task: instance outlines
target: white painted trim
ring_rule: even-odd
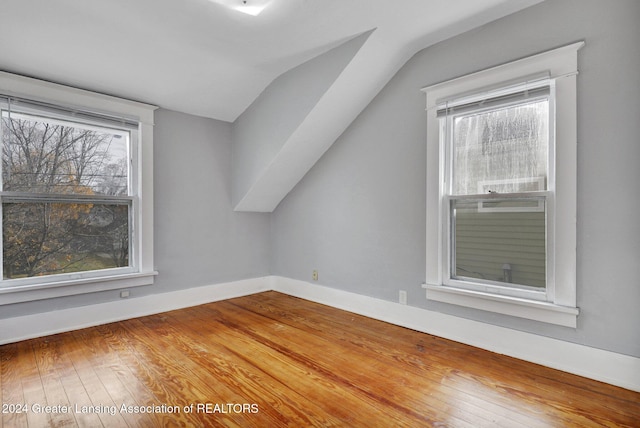
[[[0,288],[0,306],[22,302],[47,299],[116,289],[129,288],[153,284],[155,276],[159,273],[154,271],[146,273],[130,273],[117,275],[75,279],[56,282],[42,283],[34,283],[26,285]]]
[[[449,276],[450,268],[450,219],[448,205],[444,203],[448,194],[445,190],[447,157],[440,138],[441,125],[437,115],[437,107],[441,101],[482,92],[535,76],[549,75],[555,87],[555,102],[551,106],[556,113],[551,115],[555,125],[555,139],[550,147],[549,178],[549,196],[547,200],[547,263],[546,300],[553,305],[574,308],[577,312],[576,281],[576,194],[577,173],[576,76],[578,72],[578,51],[586,44],[582,41],[426,87],[422,89],[426,96],[427,125],[426,242],[426,283],[432,285],[456,285],[460,288],[465,285],[461,280],[454,284]],[[512,314],[517,313],[521,305],[517,304],[507,310],[509,302],[504,298],[499,305],[453,293],[445,294],[433,289],[426,295],[448,303],[490,311],[497,307],[499,313],[510,310]],[[567,326],[565,318],[557,322],[557,311],[550,311],[548,316],[542,317],[544,307],[539,306],[537,311],[521,311],[519,317],[525,317],[531,313],[536,315],[530,319]],[[515,288],[511,297],[524,297]],[[469,283],[469,290],[475,286]]]
[[[267,291],[271,288],[269,279],[264,277],[198,287],[165,293],[155,294],[138,298],[122,299],[116,301],[35,314],[5,319],[0,319],[0,345],[38,337],[90,327],[104,324],[198,305]]]
[[[547,302],[524,298],[488,293],[467,289],[458,288],[451,286],[422,284],[426,291],[427,299],[452,304],[479,309],[492,312],[559,325],[572,328],[577,328],[578,308],[562,306]]]
[[[12,95],[69,107],[79,108],[97,113],[103,113],[112,116],[122,116],[128,118],[135,118],[146,124],[154,125],[154,111],[158,108],[155,106],[71,87],[42,80],[0,71],[0,92],[6,95]]]
[[[280,292],[419,331],[527,361],[611,384],[635,391],[640,391],[640,358],[630,356],[573,343],[506,328],[383,300],[318,285],[303,281],[280,277],[273,277],[272,284],[274,290]]]
[[[640,358],[625,355],[475,321],[348,292],[303,281],[276,276],[268,276],[200,287],[86,306],[5,319],[0,319],[0,344],[2,344],[124,320],[272,290],[366,316],[375,319],[474,346],[484,349],[640,392]]]
[[[134,215],[132,225],[134,232],[132,238],[130,259],[135,270],[134,274],[125,273],[116,277],[104,271],[104,276],[96,275],[96,279],[81,278],[89,273],[65,275],[66,280],[62,281],[52,277],[43,278],[38,287],[30,285],[30,281],[15,280],[16,285],[0,284],[0,305],[35,300],[121,288],[153,284],[153,278],[157,273],[154,268],[154,231],[153,216],[154,212],[153,187],[153,131],[155,106],[93,92],[32,78],[0,71],[0,94],[15,96],[81,110],[139,121],[138,140],[133,146],[134,150],[133,157],[136,164],[134,182]]]

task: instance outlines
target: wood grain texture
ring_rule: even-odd
[[[218,427],[301,427],[312,426],[377,427],[640,427],[640,394],[598,382],[274,292],[263,293],[71,332],[0,346],[0,400],[5,408],[0,420],[1,427]]]

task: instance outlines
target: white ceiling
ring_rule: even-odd
[[[0,0],[0,70],[16,73],[153,104],[170,109],[233,122],[277,76],[358,34],[375,28],[376,43],[386,45],[385,52],[399,51],[403,54],[375,58],[370,65],[403,59],[428,45],[534,4],[542,0],[272,0],[258,16],[248,15],[208,0]]]

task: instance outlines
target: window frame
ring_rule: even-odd
[[[443,113],[439,120],[440,124],[439,143],[443,158],[444,182],[442,187],[441,202],[443,225],[442,231],[443,259],[443,285],[484,292],[504,296],[520,297],[533,300],[546,301],[551,300],[555,289],[554,278],[554,260],[546,256],[552,249],[553,237],[553,228],[545,226],[546,237],[545,250],[546,268],[544,289],[490,280],[486,280],[460,275],[454,277],[454,268],[457,264],[455,240],[457,236],[452,204],[456,201],[471,201],[477,203],[478,213],[495,212],[524,212],[533,210],[484,208],[484,202],[524,200],[538,200],[536,211],[545,213],[545,219],[553,218],[553,189],[555,173],[552,160],[554,151],[553,119],[554,115],[554,86],[548,77],[540,80],[537,76],[531,84],[526,76],[522,83],[517,84],[517,90],[511,83],[505,88],[483,90],[478,91],[492,106],[488,108],[479,105],[474,108],[467,108],[461,113],[456,113],[454,107],[448,108],[452,113]],[[456,178],[454,139],[454,123],[458,117],[481,114],[531,101],[545,99],[548,103],[549,128],[547,142],[547,188],[543,183],[545,179],[541,179],[541,186],[538,190],[518,193],[480,193],[480,189],[475,194],[456,194],[453,189]],[[509,98],[512,93],[520,93],[522,87],[540,87],[550,87],[543,97],[537,96],[531,99],[523,99],[515,102]],[[478,187],[487,182],[498,182],[502,180],[479,181]],[[510,99],[503,102],[493,100],[497,97]],[[515,179],[514,182],[524,182],[528,179]]]
[[[484,206],[484,201],[478,201],[478,212],[488,213],[493,212],[493,213],[504,212],[539,212],[544,211],[543,204],[539,203],[536,207],[508,208],[493,207],[493,208]],[[535,191],[543,191],[544,186],[543,179],[539,177],[532,177],[530,178],[523,178],[511,180],[509,181],[514,182],[526,183],[527,182],[537,184],[538,188]],[[478,194],[488,193],[484,191],[484,185],[495,184],[500,184],[506,180],[485,180],[478,182]],[[527,193],[527,196],[531,194],[533,193]]]
[[[511,286],[504,282],[463,276],[453,277],[454,257],[455,249],[452,220],[453,215],[450,206],[452,201],[470,201],[479,203],[483,201],[534,199],[545,200],[545,204],[549,205],[550,196],[548,192],[537,192],[528,194],[518,194],[500,195],[499,199],[491,195],[480,197],[476,195],[462,196],[444,196],[443,211],[443,218],[445,222],[443,229],[443,273],[449,272],[449,275],[443,274],[443,285],[464,289],[488,293],[500,296],[507,296],[516,297],[539,301],[550,301],[554,291],[553,274],[553,261],[549,261],[547,256],[546,277],[546,286],[544,290],[531,286],[515,284]],[[553,237],[549,237],[549,231],[547,226],[547,241],[546,246],[548,255],[550,249],[550,245],[553,241]],[[549,216],[549,209],[545,214]]]
[[[130,205],[130,243],[128,267],[50,275],[40,277],[0,280],[0,305],[8,304],[153,284],[155,275],[153,259],[153,118],[156,107],[149,105],[4,72],[0,72],[0,94],[10,97],[20,98],[74,113],[125,121],[137,124],[137,130],[131,130],[130,165],[131,170],[129,179],[131,190],[127,196],[114,198],[106,196],[92,198],[106,203],[117,199],[120,203],[127,200]],[[3,199],[15,197],[34,201],[40,197],[43,201],[64,201],[68,200],[81,201],[89,199],[78,195],[68,195],[36,196],[3,192]],[[80,124],[92,121],[79,120]]]
[[[427,125],[427,158],[426,255],[426,281],[424,285],[427,299],[462,306],[575,328],[579,311],[576,304],[576,198],[577,174],[577,110],[576,95],[577,51],[584,46],[584,42],[578,42],[539,54],[423,88],[426,95]],[[496,287],[469,287],[449,278],[450,227],[447,206],[451,197],[446,192],[447,156],[441,144],[440,134],[441,124],[436,112],[442,100],[494,91],[500,88],[507,88],[514,82],[523,82],[532,76],[547,76],[555,86],[554,109],[552,119],[555,126],[555,144],[549,147],[549,188],[544,193],[547,197],[547,229],[550,239],[547,245],[548,278],[545,295],[514,292],[501,293]],[[537,192],[527,192],[522,195],[532,195]]]

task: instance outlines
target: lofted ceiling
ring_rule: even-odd
[[[337,46],[359,34],[375,29],[375,41],[384,54],[370,56],[367,60],[368,67],[403,61],[418,50],[436,42],[534,4],[542,0],[282,0],[258,1],[267,5],[259,15],[253,16],[234,9],[235,0],[0,0],[0,70],[20,74],[152,104],[186,113],[233,122],[275,78],[288,70]],[[403,64],[394,64],[392,68],[396,69]]]

